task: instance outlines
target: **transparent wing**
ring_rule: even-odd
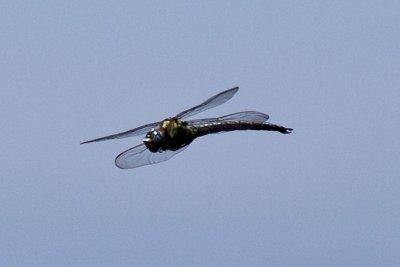
[[[254,111],[242,111],[244,112],[239,112],[231,114],[216,118],[210,118],[194,120],[187,121],[188,124],[191,125],[195,126],[202,125],[205,123],[219,121],[247,121],[260,122],[264,122],[268,120],[269,119],[269,115],[260,112]]]
[[[260,112],[254,111],[242,111],[244,112],[239,112],[219,117],[220,120],[232,120],[249,121],[264,122],[268,120],[269,119],[269,115]]]
[[[156,152],[154,153],[148,150],[144,144],[139,145],[134,147],[123,152],[116,157],[115,162],[116,166],[122,169],[129,169],[138,167],[157,163],[165,161],[184,150],[187,147],[183,147],[179,149],[174,151],[168,150],[161,152]]]
[[[84,144],[94,142],[103,141],[111,139],[118,139],[135,136],[144,134],[151,130],[153,128],[159,125],[160,122],[154,122],[156,123],[152,123],[141,126],[127,131],[102,137],[95,139],[83,142],[80,144]]]
[[[176,115],[177,118],[184,118],[195,115],[203,111],[220,105],[224,103],[233,97],[237,92],[239,88],[240,87],[236,87],[229,89],[222,92],[210,98],[201,104],[189,109],[182,112]]]

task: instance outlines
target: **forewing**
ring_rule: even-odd
[[[210,98],[201,104],[189,109],[182,112],[176,115],[177,118],[185,118],[199,113],[203,111],[220,105],[226,102],[234,96],[237,92],[239,88],[240,87],[236,87],[229,89],[222,92]]]
[[[254,111],[242,111],[244,112],[239,112],[231,114],[226,115],[221,117],[214,118],[210,118],[194,120],[186,121],[190,125],[197,126],[202,125],[205,123],[220,121],[247,121],[260,122],[264,122],[268,120],[269,119],[269,115],[260,112]]]
[[[138,167],[157,163],[165,161],[171,158],[175,155],[184,150],[187,147],[183,147],[179,149],[174,151],[168,150],[161,152],[156,152],[154,153],[148,150],[144,144],[139,145],[134,147],[123,152],[116,157],[115,162],[116,166],[122,169],[129,169]]]
[[[83,142],[81,144],[103,141],[113,139],[118,139],[135,136],[144,134],[151,130],[153,128],[154,128],[159,125],[160,122],[154,122],[156,123],[152,123],[141,126],[127,131],[102,137],[95,139]]]

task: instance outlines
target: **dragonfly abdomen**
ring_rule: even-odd
[[[290,133],[293,130],[290,128],[286,128],[286,127],[274,124],[261,122],[237,121],[218,121],[214,122],[210,122],[203,124],[195,126],[196,130],[196,137],[204,136],[204,135],[216,133],[229,131],[244,130],[256,130],[277,131],[286,134]]]

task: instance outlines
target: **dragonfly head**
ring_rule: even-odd
[[[162,146],[162,144],[164,140],[164,136],[163,132],[158,129],[153,129],[147,133],[143,141],[146,146],[151,152],[155,152],[159,151]]]

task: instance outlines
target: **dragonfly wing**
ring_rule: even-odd
[[[219,117],[220,120],[224,120],[233,121],[233,120],[238,121],[246,121],[263,122],[267,121],[269,119],[269,115],[260,112],[254,111],[242,111],[244,112],[239,112]]]
[[[234,96],[237,92],[239,88],[240,87],[236,87],[229,89],[222,92],[210,98],[201,104],[184,111],[176,115],[176,117],[180,119],[195,115],[205,110],[213,108],[222,104],[226,102]]]
[[[183,147],[179,149],[174,151],[170,150],[159,152],[152,152],[148,150],[144,144],[139,145],[134,147],[123,152],[116,157],[115,162],[116,166],[122,169],[129,169],[138,167],[157,163],[165,161],[171,158],[175,155],[184,150],[187,147]]]
[[[83,144],[95,142],[108,140],[113,139],[118,139],[135,136],[144,134],[151,130],[153,128],[154,128],[159,125],[160,122],[157,122],[148,124],[123,132],[102,137],[95,139],[83,142],[80,144]]]
[[[269,119],[269,115],[260,112],[254,111],[242,111],[244,112],[239,112],[231,114],[216,118],[210,118],[193,120],[187,121],[188,124],[194,126],[199,126],[204,124],[207,123],[219,121],[245,121],[260,122],[264,122],[268,120]]]

